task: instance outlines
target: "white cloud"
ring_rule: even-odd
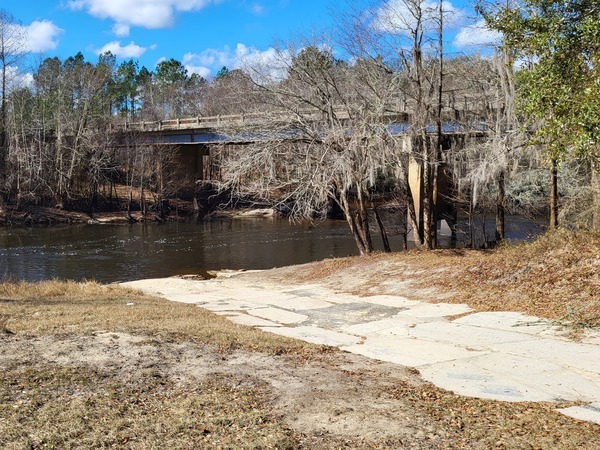
[[[114,55],[119,58],[138,58],[142,56],[148,49],[147,47],[142,47],[136,44],[132,40],[127,46],[122,46],[120,41],[113,41],[106,44],[100,49],[95,52],[99,55],[108,51],[110,51]],[[155,46],[151,46],[150,49],[155,48]]]
[[[202,66],[186,65],[185,66],[185,67],[189,74],[197,74],[206,79],[211,77],[212,73],[211,69],[207,67]]]
[[[376,11],[374,20],[372,25],[376,29],[383,32],[395,34],[406,34],[415,28],[420,14],[425,32],[437,29],[438,13],[438,0],[423,0],[417,3],[412,0],[388,0],[383,6]],[[461,9],[456,7],[448,0],[442,1],[442,9],[444,13],[444,25],[446,29],[450,29],[458,27],[465,19],[465,14]]]
[[[289,51],[270,48],[264,51],[261,51],[253,47],[248,47],[243,44],[238,44],[235,51],[236,63],[236,68],[240,68],[249,74],[256,82],[261,83],[277,82],[286,78],[292,59],[292,55]]]
[[[25,34],[27,43],[27,50],[34,53],[42,53],[47,51],[56,49],[59,43],[59,36],[64,33],[64,30],[55,25],[53,22],[46,20],[34,21],[28,26],[24,26],[23,30]]]
[[[119,36],[127,36],[130,26],[137,26],[152,29],[156,29],[168,27],[174,25],[176,12],[184,12],[197,11],[212,3],[214,0],[70,0],[67,4],[72,10],[85,10],[92,16],[104,19],[113,19],[116,23],[112,30]]]
[[[112,30],[114,34],[120,37],[125,37],[129,35],[130,33],[130,26],[125,24],[120,24],[118,23],[113,26]]]
[[[230,68],[234,67],[236,63],[236,59],[234,54],[228,46],[225,46],[222,50],[214,49],[207,49],[199,53],[192,53],[190,52],[185,54],[182,61],[184,65],[196,65],[208,67],[216,67],[220,68],[226,66]]]
[[[488,28],[484,20],[481,20],[476,23],[462,28],[457,34],[453,41],[453,45],[457,47],[484,46],[498,44],[502,38],[502,34],[499,32]]]
[[[9,91],[13,91],[16,89],[29,87],[33,86],[33,76],[31,73],[27,73],[21,72],[20,68],[16,66],[7,66],[7,88]]]
[[[227,46],[222,49],[207,49],[199,53],[188,53],[184,55],[182,62],[190,73],[198,73],[206,78],[212,73],[214,74],[224,66],[230,69],[241,69],[253,77],[256,81],[265,82],[284,79],[291,60],[291,54],[287,51],[281,51],[271,48],[263,51],[238,43],[234,50]]]

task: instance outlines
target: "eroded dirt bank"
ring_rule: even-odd
[[[236,441],[224,440],[219,424],[237,428],[238,415],[222,416],[216,424],[206,417],[202,404],[190,404],[186,413],[191,422],[185,438],[173,436],[168,430],[162,431],[165,442],[210,447],[223,444],[239,448],[252,444],[265,448],[495,448],[596,448],[600,441],[599,427],[562,417],[543,405],[511,404],[463,399],[422,382],[417,373],[395,365],[380,363],[359,356],[332,352],[311,358],[281,356],[238,350],[227,355],[208,345],[158,339],[123,333],[99,332],[86,336],[63,335],[40,337],[0,335],[0,362],[4,383],[21,383],[0,423],[0,428],[21,411],[21,428],[4,429],[0,441],[18,448],[54,443],[60,447],[85,446],[81,436],[71,430],[71,438],[63,423],[57,428],[38,426],[33,433],[27,433],[28,426],[35,427],[34,420],[47,417],[56,406],[72,413],[72,425],[80,429],[87,422],[90,441],[126,448],[146,448],[145,443],[154,442],[155,436],[140,437],[141,432],[161,434],[155,430],[168,412],[161,410],[161,402],[147,404],[151,400],[198,395],[197,391],[214,392],[216,388],[238,396],[245,392],[252,392],[252,409],[264,415],[252,430],[245,429]],[[111,431],[110,421],[118,419],[107,412],[103,419],[96,409],[103,397],[112,395],[119,390],[119,427]],[[52,401],[39,394],[32,395],[27,384],[32,382],[49,388]],[[280,422],[284,428],[265,436],[260,432],[271,427]],[[65,375],[77,383],[65,385],[55,381]]]

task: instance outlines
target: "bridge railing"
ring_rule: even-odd
[[[322,112],[316,109],[307,109],[278,113],[272,113],[259,112],[225,115],[191,117],[157,121],[127,122],[113,127],[116,131],[160,131],[211,128],[251,125],[257,125],[270,123],[274,120],[279,121],[292,121],[299,118],[302,120],[309,121],[319,120],[323,116]],[[333,109],[338,119],[347,119],[351,116],[346,109],[341,107]],[[386,114],[393,115],[404,114],[401,112],[391,111]]]
[[[216,128],[220,126],[229,126],[237,124],[241,125],[251,123],[255,123],[267,117],[265,113],[246,113],[241,114],[210,116],[201,116],[155,121],[129,122],[118,125],[114,128],[121,131],[162,131],[201,128]]]
[[[129,122],[112,127],[118,131],[159,131],[213,128],[267,124],[273,121],[293,121],[299,119],[303,121],[317,121],[323,117],[323,113],[315,108],[303,108],[295,111],[265,112],[256,112],[226,115],[208,116],[200,116],[157,121]],[[385,111],[382,115],[395,119],[399,117],[409,117],[410,101],[403,99],[385,105]],[[465,96],[464,105],[458,104],[451,107],[447,105],[443,108],[448,116],[457,111],[467,112],[471,110],[471,106]],[[333,111],[338,119],[343,120],[349,119],[351,115],[349,108],[338,106]]]

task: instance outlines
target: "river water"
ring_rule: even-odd
[[[210,269],[263,269],[357,254],[356,248],[345,221],[328,220],[312,226],[305,224],[291,224],[285,220],[257,219],[243,219],[182,223],[119,225],[97,225],[0,229],[0,280],[16,280],[37,281],[51,279],[96,280],[104,283],[145,278],[190,274],[204,275]],[[524,239],[540,231],[529,222],[508,221],[508,238]],[[401,245],[399,236],[391,236],[392,250],[399,250]],[[379,239],[374,236],[375,246],[381,248]],[[442,238],[442,244],[448,244],[448,238]]]

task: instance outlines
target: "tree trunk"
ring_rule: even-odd
[[[592,162],[592,167],[591,184],[593,200],[593,212],[592,225],[594,230],[600,230],[600,161],[596,162]]]
[[[419,221],[417,218],[416,209],[413,195],[409,180],[409,164],[407,163],[404,168],[404,183],[406,187],[406,213],[403,220],[409,222],[413,233],[413,239],[417,247],[423,245],[419,235]],[[406,226],[406,230],[404,240],[407,241],[408,227]],[[408,249],[406,244],[404,249]]]
[[[365,244],[358,230],[356,222],[349,205],[347,194],[348,193],[344,191],[340,193],[339,199],[334,199],[338,203],[343,212],[353,237],[357,246],[358,251],[361,255],[369,253]]]
[[[505,239],[505,174],[504,170],[501,170],[498,176],[498,187],[496,215],[496,231],[495,238],[498,243]]]
[[[474,212],[475,214],[473,203],[473,183],[472,181],[469,191],[469,195],[468,202],[469,200],[468,219],[468,223],[470,242],[470,248],[475,248],[474,225]]]
[[[431,218],[432,222],[431,237],[431,248],[436,248],[438,239],[437,232],[437,217],[436,210],[438,206],[439,194],[439,166],[442,159],[443,132],[442,125],[443,95],[444,64],[443,45],[443,30],[444,26],[443,5],[442,0],[438,0],[438,51],[439,57],[438,64],[437,97],[436,126],[437,126],[435,150],[432,153],[433,159],[432,172],[432,209]]]
[[[373,250],[373,245],[369,225],[368,218],[365,201],[365,196],[361,187],[357,182],[356,188],[357,190],[357,194],[359,205],[358,210],[356,215],[357,219],[358,231],[359,231],[367,253],[371,253]]]
[[[425,248],[430,249],[435,248],[432,239],[433,236],[432,229],[435,225],[433,218],[433,213],[432,190],[433,186],[432,173],[433,175],[431,152],[430,146],[425,136],[423,146],[423,177],[422,175],[423,193],[422,201],[423,207],[423,237]]]
[[[2,209],[7,199],[5,193],[6,170],[7,156],[8,151],[7,150],[6,114],[6,89],[7,85],[6,72],[7,70],[4,52],[4,44],[2,43],[1,55],[2,59],[2,77],[1,84],[2,94],[0,108],[0,186],[0,209]]]
[[[386,252],[391,252],[391,248],[387,234],[382,220],[377,209],[373,203],[372,202],[372,207],[377,223],[379,227],[382,239],[384,250]]]
[[[558,209],[559,211],[558,202],[558,165],[557,161],[554,157],[551,162],[551,169],[550,202],[550,219],[549,228],[554,231],[559,225],[558,220]]]

